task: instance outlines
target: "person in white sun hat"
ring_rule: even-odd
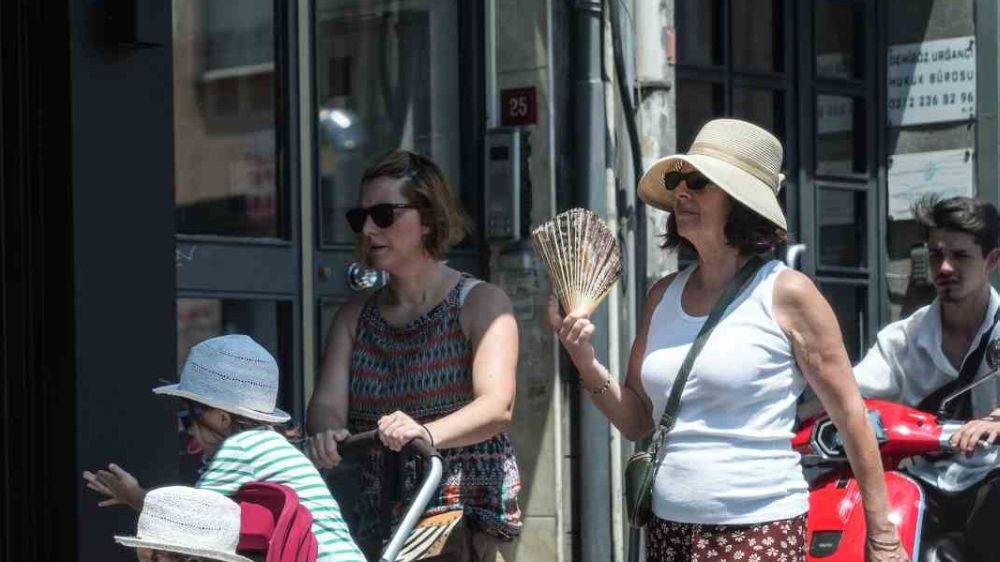
[[[790,445],[798,397],[807,383],[812,386],[841,432],[863,496],[867,519],[867,554],[870,561],[895,561],[907,559],[891,521],[879,454],[834,313],[810,279],[771,257],[776,247],[787,239],[787,224],[778,198],[783,150],[779,140],[761,127],[735,119],[717,119],[704,124],[687,153],[661,158],[648,169],[639,182],[638,195],[647,205],[669,212],[663,248],[683,247],[696,256],[696,263],[655,283],[649,292],[623,383],[597,360],[590,340],[596,328],[587,317],[572,313],[562,318],[554,300],[549,307],[549,322],[574,363],[596,406],[630,439],[638,441],[660,425],[673,386],[687,363],[672,426],[662,443],[652,488],[652,518],[646,526],[647,561],[804,560],[808,492],[797,455]],[[685,361],[696,339],[702,347]],[[698,337],[704,325],[715,326],[706,336]],[[726,294],[729,305],[712,312]]]
[[[136,535],[132,536],[115,536],[115,541],[124,546],[135,549],[139,562],[254,562],[250,559],[236,553],[241,523],[241,507],[233,501],[219,493],[182,486],[172,486],[152,490],[147,494],[138,519]]]
[[[211,338],[192,347],[184,365],[179,383],[155,388],[154,393],[181,398],[186,409],[182,416],[189,433],[204,451],[208,462],[195,487],[231,495],[248,482],[272,482],[286,485],[294,490],[313,517],[312,528],[319,544],[318,561],[323,562],[361,562],[365,559],[351,537],[338,505],[312,462],[272,426],[288,422],[291,416],[276,407],[278,394],[279,374],[277,363],[268,351],[248,336],[235,334]],[[99,506],[128,505],[138,510],[142,509],[146,493],[133,476],[112,462],[107,470],[85,471],[83,476],[89,488],[106,496]]]

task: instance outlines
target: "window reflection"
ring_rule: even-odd
[[[740,0],[731,3],[732,37],[732,54],[734,66],[740,69],[761,72],[782,72],[784,68],[783,63],[784,48],[782,43],[783,35],[783,0]]]
[[[733,116],[753,123],[771,132],[784,143],[785,139],[784,130],[784,97],[783,92],[751,88],[733,87]]]
[[[819,289],[834,309],[840,325],[845,346],[852,364],[859,362],[863,352],[864,339],[863,328],[865,324],[865,312],[867,304],[867,286],[828,280],[819,282]]]
[[[864,79],[864,23],[862,15],[863,4],[857,3],[825,0],[816,2],[814,15],[815,27],[815,65],[817,77],[849,79]]]
[[[867,169],[867,158],[865,130],[865,109],[862,99],[836,95],[821,94],[816,97],[816,173],[831,175],[845,175],[864,174]]]
[[[361,175],[365,167],[380,155],[391,149],[404,148],[428,155],[440,165],[455,190],[460,190],[460,149],[458,73],[458,15],[456,2],[420,2],[318,0],[316,8],[316,80],[318,107],[319,176],[323,244],[353,244],[354,238],[343,217],[346,210],[356,205]]]
[[[227,0],[173,0],[173,18],[175,191],[177,231],[184,234],[211,234],[235,236],[284,237],[287,230],[282,212],[285,206],[276,179],[274,17],[272,0],[241,0],[239,11]]]
[[[819,224],[820,260],[821,265],[841,267],[851,267],[862,268],[867,266],[866,236],[867,208],[865,201],[867,193],[863,191],[819,188],[817,219]]]
[[[722,47],[722,0],[677,0],[675,10],[675,26],[677,30],[677,41],[678,61],[683,64],[708,65],[719,65],[723,64]]]
[[[687,150],[702,125],[714,117],[721,116],[723,112],[723,96],[722,85],[717,83],[692,80],[680,79],[677,83],[676,103],[677,109],[677,147],[681,150]]]

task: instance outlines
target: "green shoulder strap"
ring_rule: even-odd
[[[668,401],[660,421],[657,431],[657,438],[662,439],[673,427],[676,421],[682,393],[694,362],[707,341],[711,333],[719,322],[729,306],[738,296],[757,272],[765,263],[759,256],[754,256],[749,259],[728,284],[725,291],[712,310],[693,343],[683,362],[672,386]]]

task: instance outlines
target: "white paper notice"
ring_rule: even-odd
[[[975,115],[976,65],[974,36],[955,38],[889,46],[887,58],[887,98],[889,123],[894,126],[939,122],[967,120]]]
[[[895,155],[889,158],[888,179],[888,204],[890,217],[895,220],[904,220],[912,218],[911,208],[914,202],[924,196],[933,194],[943,198],[962,195],[971,196],[974,190],[973,165],[974,157],[972,149],[951,150]]]

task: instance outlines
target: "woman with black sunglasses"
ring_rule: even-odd
[[[445,469],[437,495],[429,504],[427,515],[460,510],[468,527],[461,542],[447,546],[445,554],[466,560],[509,560],[513,537],[520,533],[521,515],[516,499],[520,486],[518,470],[505,428],[511,423],[518,349],[518,332],[510,300],[500,288],[448,267],[442,259],[448,248],[462,240],[468,232],[467,219],[438,166],[426,157],[399,149],[388,154],[363,174],[358,207],[347,212],[346,218],[357,236],[357,251],[367,265],[390,274],[385,287],[347,302],[337,311],[329,330],[320,378],[308,408],[306,425],[311,434],[306,449],[318,465],[331,468],[341,461],[336,444],[349,434],[378,428],[384,445],[397,452],[412,439],[426,439],[442,453]],[[363,461],[364,496],[354,536],[370,558],[376,557],[387,521],[379,521],[382,494],[391,492],[380,488],[384,454],[376,450]],[[402,482],[417,481],[403,474]]]
[[[663,248],[685,248],[696,262],[654,284],[650,289],[623,383],[597,360],[591,340],[595,327],[584,314],[571,310],[562,318],[554,301],[549,310],[550,323],[577,368],[583,385],[592,391],[594,404],[632,441],[652,434],[660,449],[655,459],[646,532],[646,560],[666,562],[756,560],[763,562],[806,561],[806,516],[810,501],[798,454],[790,448],[797,400],[807,383],[812,386],[836,425],[859,484],[867,519],[867,561],[903,561],[907,558],[891,520],[879,453],[833,311],[810,279],[773,258],[775,248],[787,239],[787,225],[778,197],[783,147],[771,133],[744,121],[720,118],[704,125],[687,153],[669,156],[656,162],[640,179],[638,195],[647,205],[670,212]]]

